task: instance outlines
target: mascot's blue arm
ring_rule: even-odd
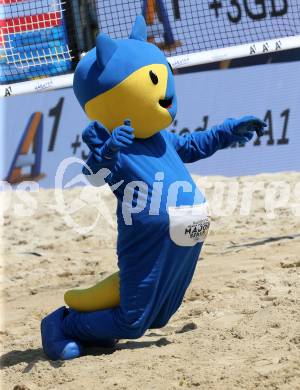
[[[250,141],[253,136],[253,132],[257,131],[257,127],[261,128],[265,126],[265,123],[254,117],[247,116],[239,119],[234,119],[230,118],[226,120],[220,125],[213,127],[209,130],[197,132],[188,135],[182,136],[172,133],[164,131],[165,135],[173,144],[178,154],[184,163],[191,163],[208,157],[215,153],[218,150],[223,149],[237,142],[244,143]]]
[[[267,124],[255,117],[251,116],[245,116],[239,119],[230,118],[226,120],[220,125],[213,127],[209,130],[197,132],[184,136],[180,136],[165,130],[161,132],[173,145],[178,154],[184,163],[191,163],[208,157],[215,153],[218,149],[223,149],[237,142],[244,144],[252,139],[254,131],[259,135]],[[111,134],[100,123],[95,121],[90,123],[88,127],[83,131],[82,138],[89,148],[90,152],[85,166],[82,171],[86,175],[96,174],[100,168],[106,168],[113,172],[116,167],[118,160],[118,150],[112,149]]]

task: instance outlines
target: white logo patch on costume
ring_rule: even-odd
[[[169,227],[170,233],[170,237],[177,245],[182,246],[193,246],[198,243],[203,242],[207,236],[210,224],[210,219],[207,202],[199,205],[189,206],[169,207],[169,217],[170,223]]]

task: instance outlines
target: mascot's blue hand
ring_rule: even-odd
[[[111,150],[115,152],[119,151],[121,148],[125,148],[132,144],[133,143],[134,135],[134,130],[131,126],[131,121],[128,119],[124,121],[124,125],[122,125],[114,129],[110,138],[107,143],[107,147]]]
[[[252,115],[247,115],[239,119],[235,119],[231,118],[227,119],[224,123],[227,134],[229,134],[229,140],[232,144],[237,142],[241,144],[244,144],[252,139],[254,131],[258,135],[256,136],[261,137],[264,133],[264,129],[267,125],[266,123]]]
[[[103,134],[101,137],[101,133],[103,133],[103,130],[104,126],[102,125],[100,126],[98,122],[94,121],[95,122],[91,122],[83,132],[82,135],[82,139],[84,143],[86,143],[89,148],[92,152],[97,152],[103,145]]]
[[[234,134],[239,135],[243,135],[241,136],[248,135],[249,132],[250,133],[256,132],[258,136],[262,136],[264,133],[264,129],[267,125],[265,122],[254,116],[247,115],[249,116],[243,116],[242,118],[233,120],[233,128],[232,130]]]

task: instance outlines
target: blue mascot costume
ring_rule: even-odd
[[[85,345],[111,345],[117,339],[135,339],[141,337],[147,329],[163,327],[180,306],[187,288],[191,281],[201,249],[209,227],[209,216],[204,196],[197,188],[184,164],[208,157],[217,151],[237,142],[245,143],[251,139],[254,131],[261,135],[265,123],[249,115],[238,120],[228,119],[222,124],[206,131],[194,133],[183,137],[164,130],[175,118],[177,107],[172,70],[164,55],[157,47],[146,40],[146,25],[143,17],[138,16],[129,39],[114,40],[104,34],[98,34],[96,46],[78,63],[74,78],[74,90],[78,100],[92,122],[84,131],[82,138],[91,150],[83,173],[91,177],[105,168],[105,180],[111,187],[118,201],[117,213],[118,227],[117,251],[119,272],[116,279],[97,286],[86,295],[91,304],[81,302],[79,294],[72,302],[72,290],[66,300],[70,308],[61,307],[43,319],[41,326],[43,349],[50,359],[71,359],[82,355]],[[109,294],[117,297],[113,303],[109,299]],[[107,302],[102,302],[104,295]]]

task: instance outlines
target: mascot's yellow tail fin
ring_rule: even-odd
[[[120,302],[119,283],[119,273],[117,272],[108,277],[102,281],[91,287],[86,289],[82,289],[70,290],[65,293],[64,298],[66,304],[71,308],[83,312],[100,310],[112,308],[118,306]]]

